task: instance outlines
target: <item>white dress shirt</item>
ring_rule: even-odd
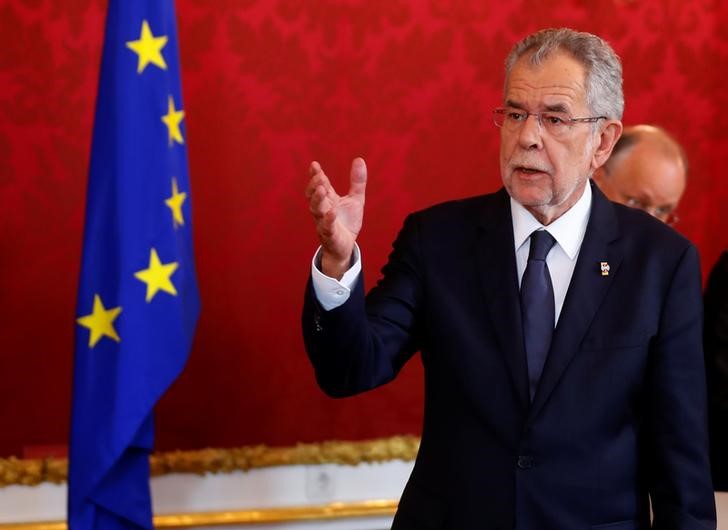
[[[590,215],[592,196],[591,187],[587,181],[584,192],[579,200],[564,214],[547,226],[542,225],[536,218],[521,205],[512,198],[510,199],[519,287],[527,264],[530,247],[530,236],[532,232],[541,229],[547,230],[555,239],[556,243],[547,256],[546,260],[549,270],[553,286],[555,302],[555,326],[558,321],[572,276],[581,245],[584,237]]]
[[[587,226],[591,208],[592,193],[589,181],[579,200],[563,215],[546,227],[542,224],[518,202],[511,198],[511,210],[519,287],[526,267],[530,245],[530,235],[534,230],[545,229],[555,238],[556,243],[547,256],[546,260],[550,273],[555,297],[555,325],[559,318]],[[355,245],[352,267],[346,272],[340,281],[325,275],[320,271],[320,260],[321,246],[316,252],[312,261],[312,281],[315,293],[323,308],[328,311],[341,305],[347,301],[361,271],[361,253],[359,247]]]
[[[321,247],[319,247],[314,256],[312,262],[312,281],[315,293],[319,302],[326,311],[333,309],[341,305],[347,301],[361,271],[361,252],[356,242],[352,258],[352,265],[340,280],[327,276],[320,271],[321,257]]]

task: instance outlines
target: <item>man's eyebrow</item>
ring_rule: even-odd
[[[567,106],[562,103],[559,103],[551,105],[546,105],[546,109],[547,111],[568,113],[569,111],[567,107]]]
[[[569,110],[565,104],[561,103],[557,103],[550,105],[545,105],[545,110],[553,112],[560,112],[569,113]],[[505,102],[505,106],[523,110],[526,110],[524,105],[521,103],[513,100],[507,99]]]

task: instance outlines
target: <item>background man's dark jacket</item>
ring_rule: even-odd
[[[710,430],[711,462],[715,490],[728,491],[728,250],[721,255],[709,276],[704,297],[705,309],[705,351],[709,393],[710,413]]]

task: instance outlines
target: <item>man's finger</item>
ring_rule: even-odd
[[[334,234],[334,226],[336,219],[336,211],[332,208],[327,211],[322,218],[319,223],[319,233],[321,237],[327,239],[331,238]]]
[[[309,167],[309,175],[310,179],[305,190],[305,195],[307,199],[311,199],[312,196],[318,186],[322,183],[322,179],[326,177],[320,165],[317,161],[312,161]]]
[[[334,204],[323,186],[318,186],[314,191],[311,197],[309,208],[314,217],[319,218],[323,216],[327,211],[333,209]]]
[[[333,196],[337,196],[330,182],[324,173],[320,172],[313,176],[309,182],[306,189],[306,196],[309,200],[318,187],[323,187],[326,193]]]
[[[349,195],[358,197],[363,200],[365,193],[367,178],[367,167],[362,157],[356,157],[352,163],[350,177],[350,184]]]
[[[313,177],[308,183],[305,189],[305,194],[306,198],[310,200],[313,196],[320,184],[319,180]]]

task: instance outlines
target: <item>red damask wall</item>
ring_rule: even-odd
[[[600,34],[611,42],[625,63],[626,123],[653,122],[668,128],[685,144],[692,169],[678,229],[699,246],[705,273],[728,242],[728,184],[724,173],[728,163],[728,8],[720,0],[571,0],[542,2],[467,0],[178,0],[186,121],[191,171],[196,253],[203,310],[189,367],[158,408],[158,449],[266,443],[276,445],[336,438],[352,439],[420,432],[422,391],[420,364],[413,361],[396,382],[365,396],[336,401],[325,397],[316,387],[302,347],[298,317],[304,285],[316,240],[303,195],[310,159],[318,159],[343,190],[351,158],[360,154],[369,162],[370,180],[362,244],[367,284],[373,284],[405,213],[441,200],[495,190],[499,185],[496,131],[490,120],[490,109],[499,103],[503,59],[512,42],[541,27],[566,25]],[[67,439],[76,289],[80,258],[85,190],[105,2],[98,0],[0,0],[0,393],[0,456],[30,454],[43,445],[60,446]]]

